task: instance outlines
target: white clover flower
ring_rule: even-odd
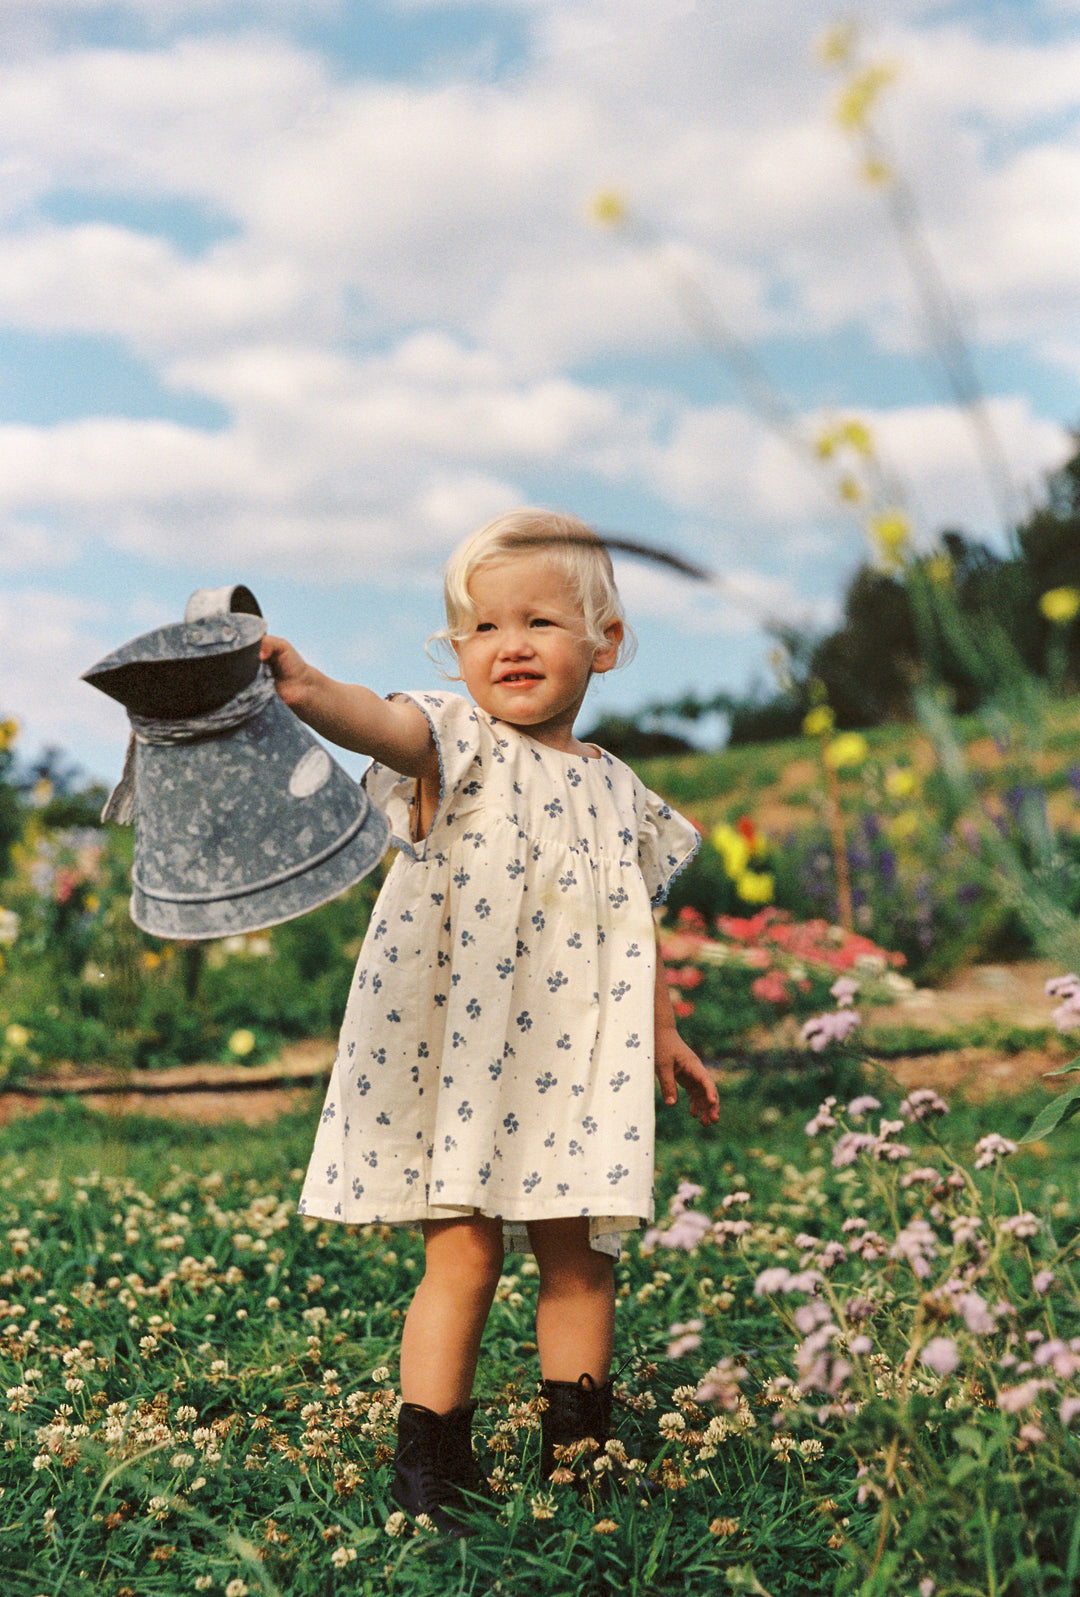
[[[337,1569],[343,1569],[356,1560],[357,1553],[355,1548],[343,1546],[335,1549],[331,1556],[331,1562]]]
[[[405,1513],[399,1510],[392,1513],[388,1518],[384,1527],[386,1533],[393,1538],[400,1538],[408,1527],[408,1519]]]

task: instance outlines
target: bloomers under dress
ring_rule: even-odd
[[[480,1213],[505,1220],[509,1245],[523,1245],[524,1222],[550,1217],[589,1216],[591,1245],[609,1253],[653,1211],[655,930],[652,909],[699,846],[696,830],[612,756],[584,757],[559,752],[450,693],[408,694],[429,720],[440,758],[441,799],[426,838],[413,842],[409,823],[416,782],[375,763],[364,777],[368,794],[390,817],[398,854],[380,894],[361,950],[341,1030],[339,1046],[299,1205],[301,1213],[349,1223],[403,1223]]]

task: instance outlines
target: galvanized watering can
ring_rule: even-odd
[[[255,931],[305,913],[336,896],[367,874],[384,855],[390,838],[387,819],[276,694],[270,673],[258,658],[266,625],[250,589],[238,587],[198,590],[189,601],[184,621],[137,637],[90,668],[82,678],[126,706],[132,729],[124,775],[104,811],[104,818],[135,823],[131,916],[140,929],[165,939],[205,939]]]

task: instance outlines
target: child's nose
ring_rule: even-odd
[[[514,656],[532,652],[532,641],[529,629],[522,627],[512,627],[504,629],[501,640],[503,654]]]

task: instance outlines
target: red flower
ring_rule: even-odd
[[[751,990],[754,996],[764,1001],[780,1004],[788,1004],[790,996],[784,974],[776,970],[770,970],[765,974],[756,978],[751,985]]]

